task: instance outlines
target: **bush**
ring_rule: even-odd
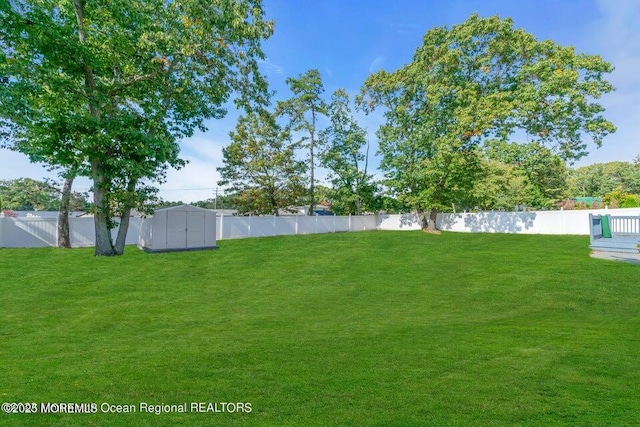
[[[624,192],[619,188],[611,192],[606,194],[602,199],[603,203],[611,208],[621,207],[630,195]]]
[[[561,208],[565,210],[572,210],[576,209],[576,204],[575,200],[571,199],[565,199],[557,204],[558,208]]]
[[[640,196],[634,195],[628,195],[627,197],[621,205],[622,208],[627,208],[640,207]]]

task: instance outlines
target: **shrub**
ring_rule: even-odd
[[[640,207],[640,196],[634,195],[627,195],[627,197],[621,205],[622,208],[627,208]]]
[[[572,210],[576,209],[576,204],[575,200],[571,199],[566,199],[562,201],[561,201],[557,204],[558,208],[561,208],[565,210]]]

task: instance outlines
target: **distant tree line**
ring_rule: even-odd
[[[20,211],[58,211],[62,200],[63,193],[60,184],[50,180],[44,180],[40,181],[29,178],[20,178],[9,180],[0,180],[0,209]],[[70,196],[69,205],[71,211],[84,211],[89,207],[88,194],[80,192],[71,192]]]
[[[576,209],[597,208],[607,206],[611,208],[640,206],[640,155],[631,162],[616,161],[572,168],[538,144],[494,143],[488,144],[482,158],[482,172],[473,192],[459,198],[447,211],[501,210],[508,211],[519,209]],[[0,208],[4,210],[29,211],[58,211],[63,194],[60,183],[50,180],[35,180],[28,177],[9,180],[0,180]],[[274,214],[268,208],[264,209],[249,196],[253,193],[242,191],[228,191],[213,198],[187,203],[192,205],[208,209],[235,209],[240,214]],[[336,214],[357,213],[354,193],[347,192],[344,188],[315,185],[316,202],[329,207]],[[385,192],[382,184],[370,179],[369,184],[376,188],[361,205],[362,212],[375,212],[384,211],[390,213],[406,212],[411,208]],[[72,192],[70,199],[70,211],[91,210],[88,193]],[[290,200],[293,206],[305,206],[310,200],[305,195],[303,188],[298,196]],[[153,208],[183,205],[182,201],[160,201]],[[576,201],[584,198],[594,199],[591,203]]]

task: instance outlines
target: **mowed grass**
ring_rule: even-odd
[[[0,402],[48,402],[97,403],[96,414],[0,414],[0,425],[137,425],[441,426],[454,425],[637,425],[640,421],[640,266],[590,258],[587,237],[443,233],[440,237],[417,232],[364,232],[356,233],[221,241],[216,251],[148,254],[130,246],[122,258],[94,258],[91,249],[0,249]],[[251,403],[251,413],[101,413],[102,403],[139,406],[142,401],[150,404],[215,403]]]

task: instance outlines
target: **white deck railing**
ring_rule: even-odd
[[[638,216],[610,216],[609,218],[612,235],[640,235],[640,215]]]

